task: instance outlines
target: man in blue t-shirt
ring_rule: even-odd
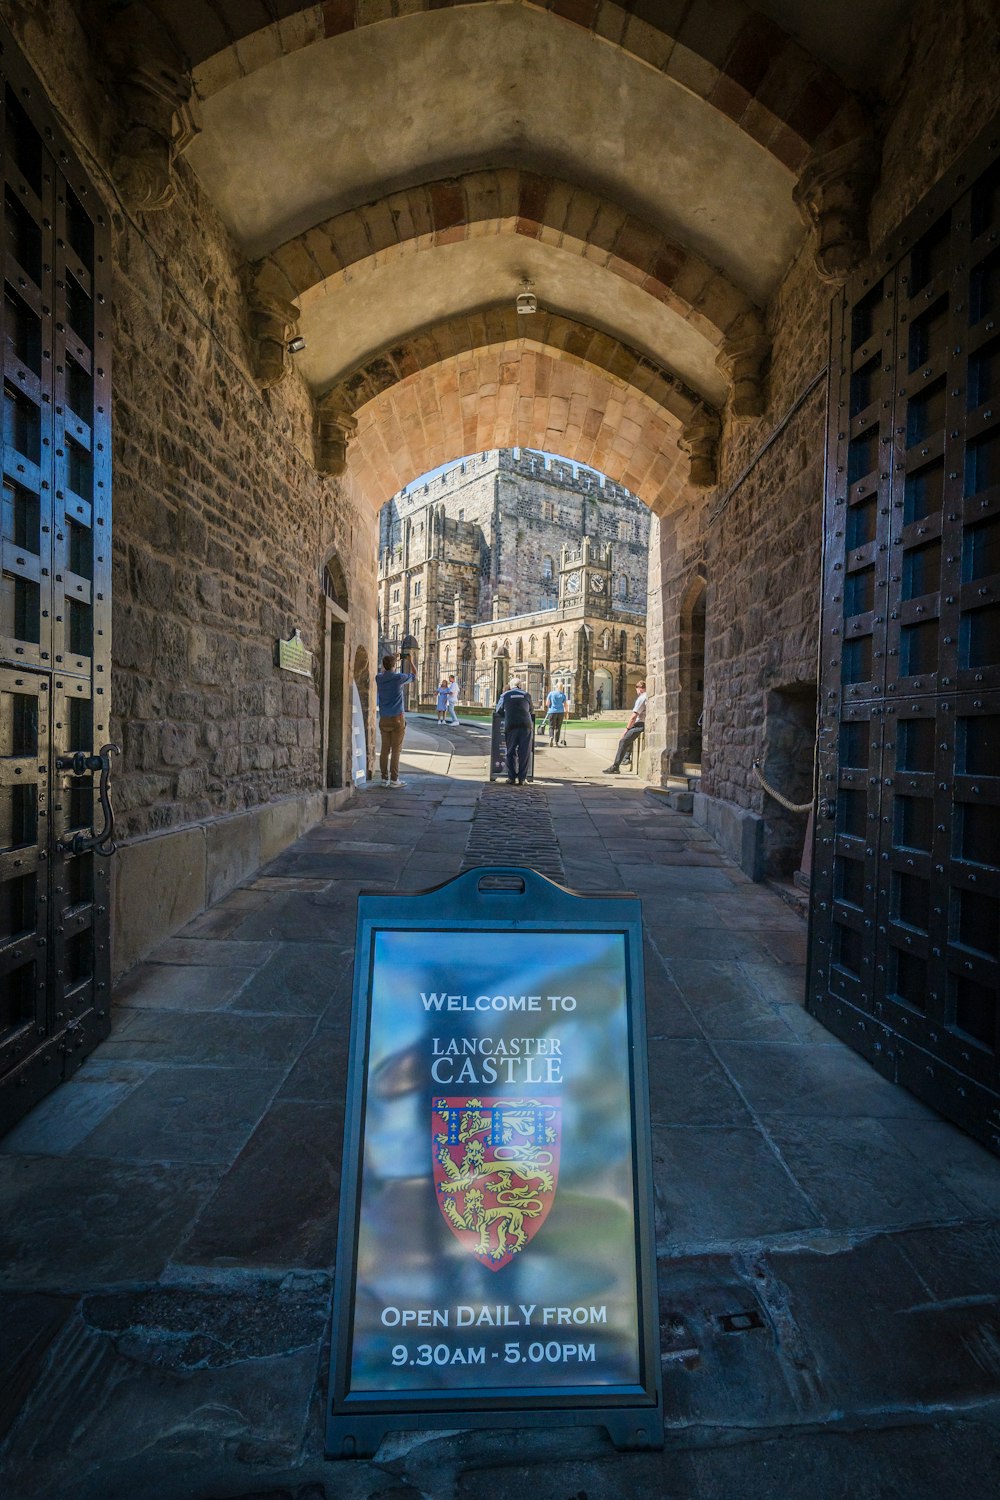
[[[563,689],[563,685],[560,681],[554,689],[549,692],[546,699],[546,705],[549,730],[550,745],[559,745],[560,737],[565,745],[563,726],[568,699]]]
[[[516,679],[501,695],[494,712],[503,716],[508,785],[525,783],[530,762],[531,738],[534,724],[532,699]]]
[[[382,671],[375,676],[380,730],[380,765],[381,783],[383,787],[401,788],[406,784],[398,779],[398,771],[401,749],[405,733],[405,716],[403,690],[404,684],[415,681],[412,658],[405,652],[402,658],[403,671],[395,671],[396,659],[393,655],[382,656]]]

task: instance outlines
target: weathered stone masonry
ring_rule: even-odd
[[[786,873],[796,868],[806,830],[806,815],[785,814],[755,781],[751,762],[760,758],[769,779],[792,800],[807,801],[811,793],[812,745],[802,738],[794,768],[779,749],[788,737],[780,709],[782,696],[802,715],[815,692],[831,288],[817,277],[809,245],[792,265],[768,310],[767,331],[772,343],[766,410],[755,420],[736,422],[728,415],[719,447],[719,484],[699,507],[661,517],[651,539],[650,658],[655,661],[653,640],[662,641],[663,673],[651,667],[654,723],[649,746],[663,774],[678,770],[681,601],[699,573],[707,578],[706,688],[702,791],[694,811],[751,874]],[[881,175],[872,200],[870,236],[873,246],[897,225],[925,190],[976,136],[997,106],[996,73],[983,60],[998,55],[998,23],[994,6],[976,0],[963,8],[957,25],[928,2],[916,7],[893,60],[894,74],[882,120],[873,122],[883,143]]]
[[[250,321],[242,261],[183,159],[173,165],[174,201],[154,214],[132,214],[120,201],[109,172],[108,108],[95,81],[100,70],[72,66],[89,46],[70,7],[59,5],[43,47],[32,58],[109,205],[114,253],[114,607],[112,733],[124,750],[114,781],[122,847],[116,865],[117,967],[125,966],[179,921],[217,896],[323,811],[322,727],[322,580],[325,561],[335,552],[348,587],[347,662],[361,649],[374,654],[376,517],[358,508],[314,466],[311,402],[295,372],[277,388],[261,390],[253,375]],[[275,663],[275,642],[297,627],[315,658],[312,680],[282,672]],[[20,33],[30,55],[35,26]]]
[[[125,749],[119,785],[126,837],[177,828],[288,797],[305,797],[324,785],[321,757],[321,580],[324,561],[335,552],[347,578],[349,613],[356,622],[346,646],[349,661],[360,646],[369,651],[374,605],[374,518],[346,502],[335,481],[318,476],[312,463],[309,401],[294,375],[275,390],[259,391],[248,370],[246,313],[236,256],[183,164],[174,207],[139,227],[122,214],[116,214],[115,638],[114,711]],[[297,627],[314,656],[313,680],[289,675],[275,666],[275,641]]]

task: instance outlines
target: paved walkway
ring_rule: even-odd
[[[366,791],[159,950],[120,986],[115,1032],[75,1078],[36,1110],[0,1148],[0,1435],[6,1433],[0,1488],[14,1500],[332,1500],[336,1497],[538,1500],[810,1500],[1000,1494],[1000,1162],[872,1071],[803,1012],[804,925],[774,893],[748,883],[702,832],[628,777],[603,778],[601,750],[543,751],[525,807],[548,805],[566,883],[581,890],[635,890],[643,897],[666,1425],[664,1454],[617,1455],[599,1430],[403,1435],[384,1444],[376,1462],[328,1464],[322,1456],[331,1273],[334,1261],[356,896],[361,888],[406,891],[440,883],[461,869],[482,790],[484,731],[411,728],[404,791]]]

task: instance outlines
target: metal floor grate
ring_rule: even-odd
[[[484,788],[478,801],[461,867],[462,872],[485,865],[503,864],[527,866],[553,879],[564,880],[565,874],[546,794],[543,789],[529,784],[519,787],[488,783]]]

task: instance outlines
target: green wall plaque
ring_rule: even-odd
[[[280,669],[306,676],[312,676],[313,654],[306,648],[302,639],[300,628],[295,628],[288,640],[278,640],[278,664]]]

